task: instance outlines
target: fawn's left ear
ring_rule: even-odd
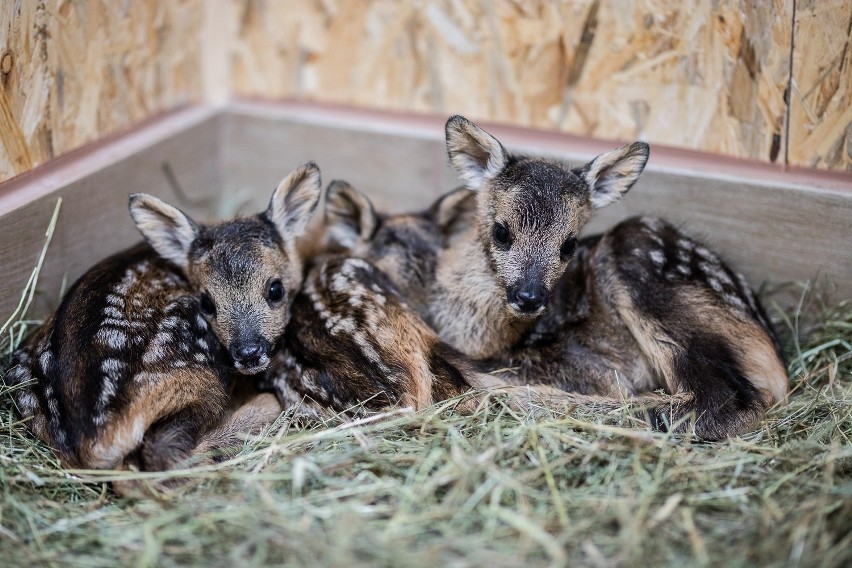
[[[475,192],[465,187],[460,187],[441,196],[429,209],[430,216],[445,235],[455,234],[474,223],[476,208]]]
[[[130,196],[129,205],[130,213],[138,229],[145,239],[160,256],[174,263],[184,270],[188,268],[188,258],[191,247],[199,232],[199,227],[191,218],[178,209],[150,195],[142,193],[135,193]]]
[[[640,141],[636,141],[600,155],[581,168],[580,172],[590,187],[590,200],[592,207],[596,209],[618,201],[632,186],[636,181],[646,165],[649,155],[649,147],[647,143]]]
[[[320,170],[314,162],[308,162],[299,166],[281,181],[274,192],[265,214],[268,219],[273,222],[282,238],[288,240],[303,234],[318,204],[321,191],[321,183]]]

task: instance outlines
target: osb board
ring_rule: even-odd
[[[790,163],[794,165],[852,171],[852,3],[847,0],[798,0],[796,7],[795,30],[790,115]]]
[[[232,89],[237,96],[289,97],[378,108],[446,114],[458,112],[476,119],[556,130],[605,139],[645,138],[651,142],[770,162],[784,162],[783,148],[793,6],[793,0],[693,2],[677,0],[648,0],[633,2],[443,0],[416,2],[349,0],[250,1],[231,0],[229,15],[231,39]]]
[[[128,212],[129,193],[142,192],[156,195],[202,219],[214,208],[220,193],[218,162],[219,121],[217,117],[185,120],[175,115],[164,120],[179,122],[181,129],[162,136],[150,137],[119,157],[109,147],[52,162],[45,168],[26,177],[8,181],[0,189],[0,204],[11,202],[3,192],[15,191],[42,196],[10,211],[0,208],[0,258],[0,321],[5,321],[15,308],[43,247],[47,228],[58,196],[63,198],[57,225],[41,271],[36,299],[29,314],[39,319],[57,308],[61,292],[94,263],[141,240]],[[169,163],[186,198],[176,196],[163,170],[163,163]]]
[[[658,167],[653,149],[646,173],[620,204],[599,211],[588,231],[598,232],[629,216],[645,214],[663,217],[711,245],[757,286],[768,279],[773,282],[800,281],[826,276],[831,283],[830,292],[839,299],[852,297],[852,247],[837,247],[837,243],[852,239],[852,191],[815,190],[811,186],[726,175],[716,171],[678,172],[669,167]],[[457,186],[459,181],[448,165],[441,121],[425,121],[414,128],[399,127],[408,119],[373,115],[364,120],[339,116],[329,120],[320,113],[277,111],[274,106],[244,104],[235,106],[223,117],[222,162],[223,186],[227,195],[245,188],[260,188],[254,208],[263,203],[272,187],[291,165],[309,158],[318,160],[326,185],[332,178],[343,178],[369,195],[380,208],[395,211],[410,211],[425,207],[439,195]],[[540,145],[507,129],[492,130],[510,150],[540,152]],[[551,144],[546,154],[579,166],[592,156],[566,152]]]
[[[7,179],[72,149],[128,127],[154,114],[202,99],[200,31],[203,17],[201,0],[111,2],[103,0],[49,0],[42,2],[0,2],[0,180]]]

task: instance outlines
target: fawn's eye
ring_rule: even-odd
[[[560,251],[560,255],[562,260],[566,260],[575,252],[576,248],[577,241],[575,237],[568,237],[561,246]]]
[[[495,223],[492,230],[492,236],[496,245],[501,249],[504,250],[508,249],[512,243],[511,235],[507,227],[501,223]]]
[[[210,296],[206,293],[203,293],[200,297],[199,304],[202,312],[209,317],[215,317],[216,313],[216,308],[214,303]]]
[[[280,280],[274,280],[269,283],[267,290],[267,297],[270,303],[277,303],[283,300],[284,296],[284,289],[282,284]]]

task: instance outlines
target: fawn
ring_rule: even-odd
[[[578,238],[593,209],[615,202],[638,180],[649,155],[648,145],[639,141],[610,151],[575,170],[551,160],[509,154],[498,140],[465,118],[453,115],[446,124],[448,156],[467,187],[447,194],[426,214],[383,216],[376,214],[366,197],[345,184],[332,184],[339,196],[329,195],[329,240],[382,265],[401,290],[410,290],[418,300],[412,302],[444,341],[477,360],[479,370],[511,368],[500,372],[502,379],[520,384],[543,383],[581,394],[610,395],[622,391],[632,394],[663,388],[677,396],[666,405],[646,396],[652,421],[658,429],[691,430],[704,439],[717,439],[743,432],[762,417],[768,407],[785,399],[788,381],[776,336],[747,282],[714,253],[659,218],[630,218],[598,237]],[[421,250],[431,251],[419,265],[416,260]]]
[[[179,210],[147,194],[132,194],[128,208],[146,242],[102,261],[82,276],[69,290],[56,313],[41,325],[14,354],[6,377],[18,409],[34,433],[54,449],[67,467],[108,469],[130,464],[144,470],[169,469],[196,452],[214,449],[218,442],[239,430],[252,427],[277,416],[280,408],[271,395],[261,395],[250,410],[240,409],[227,419],[230,386],[242,375],[260,374],[269,366],[273,350],[290,318],[290,307],[303,278],[303,262],[296,250],[296,241],[316,208],[320,195],[320,171],[314,163],[307,163],[292,171],[275,189],[268,208],[257,216],[201,226]]]

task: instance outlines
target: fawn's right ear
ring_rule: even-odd
[[[495,178],[504,168],[508,160],[508,154],[499,141],[472,122],[459,115],[454,115],[449,118],[446,124],[446,145],[450,160],[460,177],[469,189],[478,190],[484,188],[487,182]]]
[[[649,145],[641,140],[621,146],[598,156],[579,170],[589,185],[589,197],[592,207],[596,209],[618,201],[635,183],[644,169],[649,157]]]
[[[142,193],[135,193],[130,196],[129,205],[130,213],[138,229],[145,239],[160,256],[170,261],[185,270],[189,267],[188,257],[192,243],[198,235],[199,227],[193,220],[180,210],[150,195]]]
[[[378,218],[372,203],[368,197],[345,181],[335,179],[328,187],[326,191],[325,214],[325,221],[328,236],[342,247],[351,248],[356,245],[359,240],[365,242],[372,238],[378,225]]]
[[[288,240],[302,235],[318,204],[321,192],[321,183],[320,170],[314,162],[306,162],[295,169],[280,182],[273,194],[265,215],[276,227],[283,240]]]

